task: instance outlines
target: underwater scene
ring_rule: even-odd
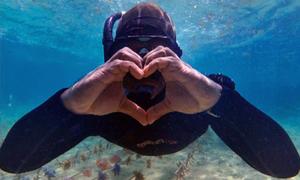
[[[106,18],[115,13],[128,10],[137,4],[143,2],[155,3],[167,12],[174,22],[176,29],[177,40],[183,52],[181,59],[203,74],[222,73],[234,80],[237,91],[252,104],[273,118],[287,133],[300,153],[300,10],[300,0],[152,0],[146,1],[124,0],[0,0],[0,146],[15,122],[27,113],[45,101],[60,89],[69,87],[88,73],[104,63],[104,52],[102,43],[103,27]],[[10,173],[0,170],[0,180],[36,180],[40,179],[63,180],[207,180],[252,180],[279,179],[264,174],[251,167],[236,154],[209,128],[207,132],[182,150],[172,154],[156,156],[144,156],[117,145],[99,136],[92,136],[85,139],[73,148],[45,165],[33,171],[17,174]],[[300,174],[287,179],[300,180]]]

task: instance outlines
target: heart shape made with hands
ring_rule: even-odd
[[[162,75],[159,71],[156,71],[147,77],[139,80],[134,77],[129,73],[127,73],[123,80],[123,87],[125,96],[129,99],[137,104],[145,110],[163,100],[165,94],[164,93],[165,88],[166,84],[164,79]],[[144,54],[136,53],[143,59],[142,64],[142,68],[143,66],[144,68],[146,59],[145,60],[146,55],[150,52],[146,53],[142,53]]]
[[[157,120],[162,116],[167,113],[171,112],[175,110],[183,111],[179,104],[184,104],[185,98],[182,94],[185,94],[186,88],[182,87],[183,86],[175,82],[167,83],[167,81],[174,80],[178,80],[178,76],[177,72],[183,68],[183,65],[178,56],[171,50],[167,47],[159,46],[154,49],[143,56],[135,52],[131,53],[127,51],[128,53],[126,57],[121,57],[121,59],[131,58],[144,72],[144,78],[140,79],[139,78],[135,79],[136,76],[131,74],[132,72],[126,74],[123,79],[123,86],[124,94],[128,99],[136,104],[136,105],[131,106],[135,108],[130,110],[134,112],[138,109],[142,109],[146,114],[147,124],[151,124]],[[146,125],[143,119],[142,114],[137,120],[144,125]],[[183,74],[179,77],[179,81],[185,78]],[[196,103],[193,98],[189,104]],[[169,107],[171,102],[176,107]],[[174,99],[174,97],[179,97],[179,99]],[[128,50],[127,48],[122,50]],[[134,71],[137,71],[136,67]]]

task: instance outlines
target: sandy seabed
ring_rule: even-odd
[[[72,149],[41,168],[27,173],[19,174],[11,174],[0,171],[0,180],[49,180],[102,180],[106,179],[115,180],[179,180],[183,179],[190,180],[208,179],[211,180],[228,180],[232,179],[255,180],[276,179],[262,174],[252,168],[244,162],[235,154],[213,133],[210,129],[207,133],[181,151],[173,154],[154,157],[155,156],[142,156],[110,143],[104,139],[99,137],[89,137]],[[121,166],[119,175],[114,175],[113,167],[116,162]],[[293,141],[296,137],[296,131],[290,131]],[[106,175],[107,178],[99,177],[99,172]],[[289,179],[300,179],[300,175]],[[99,165],[99,159],[106,163]],[[116,158],[114,159],[111,157],[119,157],[120,159]]]
[[[94,180],[200,180],[204,179],[211,180],[268,180],[276,179],[258,172],[248,165],[225,145],[210,128],[206,133],[183,150],[173,154],[160,156],[142,156],[111,143],[100,137],[89,137],[73,148],[39,169],[30,172],[19,174],[11,174],[0,170],[0,180]],[[287,131],[299,151],[300,147],[300,135],[299,124],[285,124],[283,126]],[[116,162],[120,168],[119,175],[114,175],[114,170],[117,171],[115,167]],[[7,132],[7,128],[5,132],[2,127],[1,140]],[[300,180],[300,175],[288,179],[295,180]]]

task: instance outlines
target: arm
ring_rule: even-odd
[[[113,55],[111,59],[104,64],[88,74],[70,88],[61,90],[44,103],[17,121],[8,134],[0,149],[0,168],[8,172],[17,173],[33,170],[45,164],[73,147],[89,135],[95,135],[101,133],[105,127],[97,123],[101,121],[106,121],[112,118],[111,116],[105,116],[114,112],[121,112],[131,116],[138,120],[141,124],[145,124],[145,112],[137,105],[133,102],[127,99],[123,93],[122,84],[123,77],[129,72],[137,79],[142,78],[142,73],[138,66],[141,66],[141,61],[136,54],[128,48],[123,48]],[[110,137],[108,133],[102,133],[102,134]]]
[[[270,117],[255,107],[243,98],[238,92],[234,90],[235,87],[233,82],[228,77],[221,75],[210,75],[209,77],[216,82],[223,86],[222,94],[217,104],[209,111],[211,115],[210,122],[212,128],[221,139],[236,153],[251,166],[263,173],[276,177],[290,177],[294,176],[299,172],[300,166],[300,159],[296,149],[288,135],[283,128]]]
[[[272,119],[249,103],[234,90],[234,83],[227,87],[223,85],[230,79],[209,76],[214,82],[199,72],[183,61],[173,52],[169,48],[160,46],[148,53],[145,57],[144,77],[148,76],[157,70],[161,72],[166,82],[166,94],[165,99],[147,110],[148,120],[151,124],[167,113],[174,111],[190,114],[203,112],[207,112],[212,115],[210,122],[212,128],[226,144],[249,164],[256,169],[266,174],[277,177],[289,177],[294,176],[298,173],[300,165],[300,158],[292,142],[284,130]],[[161,54],[165,55],[162,58]]]
[[[66,109],[63,104],[60,97],[61,94],[65,89],[59,91],[45,102],[24,116],[16,122],[8,134],[0,149],[0,168],[11,173],[19,173],[36,169],[47,163],[73,147],[88,136],[93,134],[95,131],[96,123],[96,119],[99,120],[101,116],[81,115],[77,115]]]

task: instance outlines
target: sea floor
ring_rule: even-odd
[[[239,179],[244,180],[261,180],[276,179],[262,174],[252,168],[243,161],[235,154],[217,137],[213,131],[209,129],[208,132],[187,147],[183,150],[173,154],[154,157],[140,155],[113,144],[100,137],[89,137],[72,149],[41,168],[31,172],[20,174],[10,174],[0,170],[0,180],[49,180],[47,179],[56,180],[102,180],[106,179],[115,180],[195,180],[203,179],[214,180],[235,180]],[[300,124],[293,123],[281,125],[285,128],[295,144],[299,152],[300,149]],[[3,115],[0,121],[0,134],[2,140],[11,125],[3,125]],[[293,180],[300,179],[300,174],[297,176],[289,179]],[[119,172],[119,176],[113,173]]]

